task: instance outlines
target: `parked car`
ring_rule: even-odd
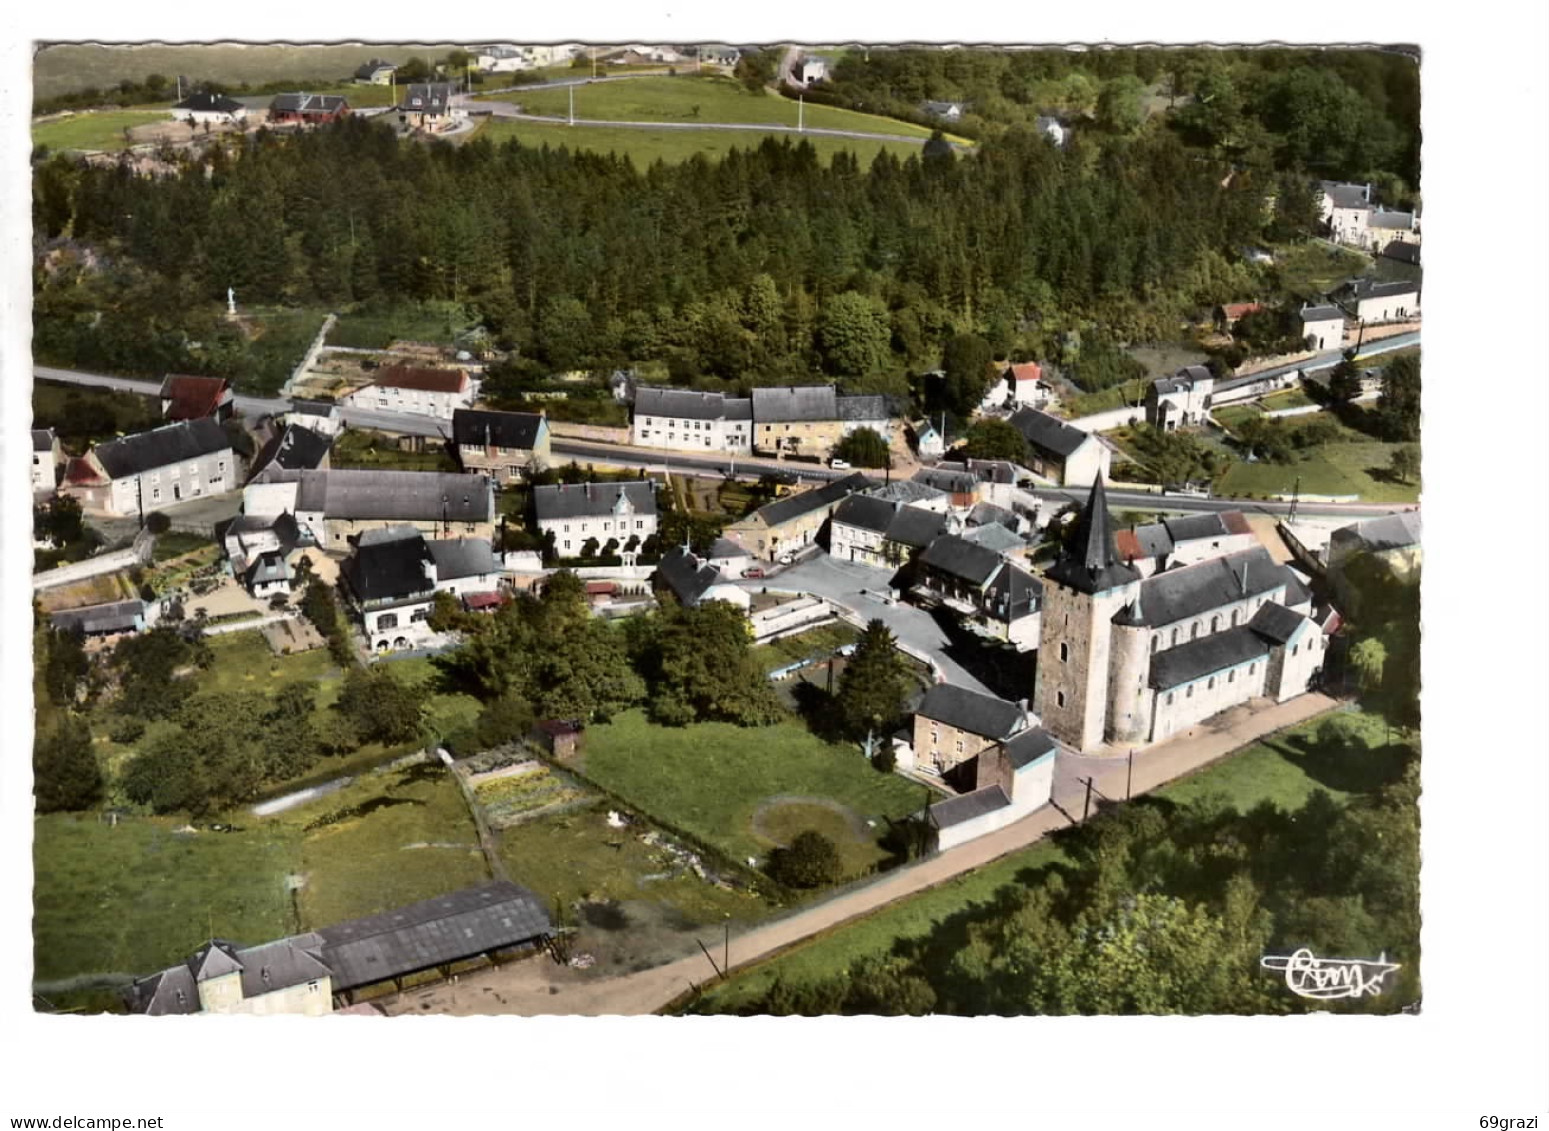
[[[788,552],[780,555],[777,559],[778,564],[783,565],[791,565],[794,561],[794,555]]]
[[[1188,497],[1205,498],[1212,497],[1207,484],[1189,482],[1191,483],[1171,484],[1163,486],[1162,494]]]
[[[851,464],[841,459],[834,458],[829,461],[830,469],[847,470],[851,469]]]
[[[754,566],[744,570],[741,575],[743,579],[761,579],[765,577],[765,571],[760,567]]]

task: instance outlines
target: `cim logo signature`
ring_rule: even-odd
[[[1285,972],[1285,981],[1291,991],[1301,997],[1318,1000],[1329,1000],[1379,995],[1383,990],[1385,976],[1400,968],[1399,964],[1387,962],[1385,952],[1376,961],[1343,959],[1318,959],[1309,948],[1302,947],[1289,956],[1265,956],[1261,958],[1261,968]]]

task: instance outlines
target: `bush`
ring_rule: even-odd
[[[129,716],[115,720],[111,725],[109,732],[109,738],[115,743],[122,745],[131,745],[139,740],[145,733],[146,725],[143,719],[133,716]]]
[[[153,535],[165,534],[170,529],[171,523],[170,518],[162,512],[154,511],[145,517],[145,528]]]
[[[783,884],[797,888],[814,888],[834,883],[841,877],[842,867],[837,848],[831,840],[819,833],[810,830],[798,834],[788,847],[776,849],[770,853],[767,869],[771,877]]]

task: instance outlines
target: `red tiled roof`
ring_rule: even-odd
[[[1115,533],[1115,544],[1118,560],[1122,562],[1131,561],[1144,556],[1139,543],[1132,529],[1121,529]]]
[[[467,389],[468,377],[465,371],[416,367],[404,365],[396,365],[382,371],[374,382],[376,386],[435,392],[460,393]]]
[[[225,379],[209,377],[169,374],[164,379],[160,392],[160,399],[170,402],[164,414],[166,419],[173,422],[199,419],[215,415],[230,386]]]
[[[474,593],[464,596],[463,601],[465,608],[471,611],[497,607],[505,603],[506,599],[503,594],[496,592],[487,592],[485,593]]]
[[[1222,308],[1224,318],[1234,321],[1249,313],[1259,312],[1263,309],[1262,304],[1254,302],[1224,304]]]
[[[1228,511],[1219,514],[1223,525],[1230,534],[1253,534],[1252,529],[1242,512]]]
[[[585,591],[589,594],[610,594],[615,592],[616,586],[614,582],[606,581],[587,581],[585,584]]]
[[[100,475],[89,461],[83,457],[74,457],[69,461],[65,475],[65,481],[70,484],[79,485],[96,485],[108,482],[106,478]]]
[[[1009,371],[1015,381],[1037,381],[1041,379],[1041,366],[1035,362],[1026,362],[1010,365]]]

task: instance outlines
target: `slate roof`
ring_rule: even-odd
[[[984,586],[1003,563],[1003,557],[997,552],[956,535],[946,534],[931,542],[919,559],[922,564],[980,587]]]
[[[967,522],[972,525],[980,526],[996,524],[1014,531],[1018,525],[1018,516],[1012,511],[993,504],[981,502],[975,505],[967,516]]]
[[[757,423],[815,421],[832,421],[838,419],[838,399],[834,385],[817,386],[763,387],[752,389],[753,416]]]
[[[884,535],[886,541],[917,549],[927,547],[946,531],[947,525],[944,516],[921,508],[904,505],[897,510]]]
[[[241,980],[244,998],[253,997],[332,976],[331,971],[320,959],[321,940],[316,934],[307,934],[242,949],[237,953],[243,965]]]
[[[1171,553],[1174,547],[1172,538],[1165,523],[1160,522],[1140,525],[1117,531],[1115,535],[1116,551],[1120,559],[1127,562],[1137,559],[1161,557]]]
[[[1046,730],[1040,727],[1034,727],[1022,732],[1003,744],[1007,758],[1013,769],[1021,769],[1032,763],[1057,750],[1056,743]]]
[[[143,618],[146,604],[137,598],[54,612],[49,614],[50,623],[62,632],[79,628],[84,634],[111,633],[134,630],[137,618]]]
[[[214,415],[217,411],[224,396],[229,390],[229,383],[223,378],[168,374],[159,389],[159,399],[170,402],[164,412],[165,418],[171,421],[191,420]]]
[[[296,505],[297,512],[321,512],[329,519],[474,522],[489,521],[493,516],[493,499],[488,476],[456,473],[351,469],[301,472]]]
[[[897,512],[895,504],[869,496],[856,494],[843,500],[833,513],[833,522],[879,533],[886,533]]]
[[[928,502],[944,497],[946,493],[926,483],[912,479],[898,479],[869,489],[865,492],[868,496],[892,502],[899,502],[906,505],[915,503]]]
[[[956,471],[939,468],[921,468],[912,477],[913,481],[934,488],[942,493],[957,494],[972,494],[976,489],[978,480],[966,470]]]
[[[475,538],[436,539],[426,543],[436,567],[436,579],[440,582],[497,573],[500,567],[488,540]]]
[[[836,397],[836,405],[839,419],[844,421],[861,422],[874,422],[887,420],[890,415],[886,396],[881,395],[854,395]]]
[[[52,429],[31,429],[32,448],[34,452],[51,451],[55,437]]]
[[[174,423],[98,445],[92,451],[110,478],[117,479],[231,449],[231,443],[221,425],[210,417]]]
[[[1340,208],[1363,208],[1369,206],[1369,185],[1336,183],[1324,181],[1320,185],[1325,195],[1330,197],[1334,206]]]
[[[1037,409],[1022,407],[1009,418],[1010,423],[1019,430],[1030,445],[1039,452],[1056,456],[1063,460],[1073,454],[1090,438],[1089,434]]]
[[[1381,253],[1383,257],[1418,266],[1421,262],[1421,248],[1419,244],[1398,240],[1392,240],[1384,247]]]
[[[409,83],[398,109],[424,113],[442,114],[447,112],[455,89],[454,84],[447,82],[435,82],[431,83]]]
[[[290,580],[292,573],[286,563],[284,554],[277,551],[267,551],[260,554],[246,572],[245,581],[250,586]]]
[[[323,943],[322,959],[332,972],[334,990],[344,990],[494,950],[534,940],[550,932],[550,922],[542,902],[527,889],[506,881],[498,881],[316,931]]]
[[[775,500],[753,513],[769,527],[774,527],[808,514],[818,509],[825,508],[850,494],[864,490],[876,485],[864,475],[857,472],[814,489]]]
[[[1248,626],[1269,642],[1276,644],[1284,644],[1304,625],[1312,624],[1308,619],[1283,605],[1275,602],[1268,602],[1259,608],[1248,622]]]
[[[1378,552],[1419,544],[1421,537],[1421,520],[1418,512],[1402,512],[1360,522],[1335,530],[1331,536],[1331,542],[1352,542],[1362,545],[1369,551]]]
[[[348,106],[345,96],[333,95],[320,95],[298,92],[278,95],[272,100],[269,108],[272,113],[276,112],[324,115],[337,113]]]
[[[1178,517],[1170,517],[1164,520],[1164,524],[1175,543],[1199,539],[1224,537],[1228,532],[1220,516],[1214,513],[1202,513]]]
[[[302,425],[290,423],[264,446],[254,460],[254,478],[271,468],[291,471],[317,469],[331,449],[331,440]]]
[[[465,371],[458,369],[443,369],[396,364],[380,371],[370,387],[387,387],[430,392],[459,393],[467,390],[469,378]]]
[[[460,446],[493,446],[530,452],[537,442],[545,419],[541,414],[467,409],[459,408],[453,412],[452,427],[454,443]]]
[[[1289,576],[1286,587],[1280,603],[1288,607],[1311,603],[1312,593],[1296,574],[1288,569]]]
[[[356,69],[355,78],[367,80],[373,77],[379,70],[396,70],[396,65],[381,59],[372,59]]]
[[[998,573],[986,591],[986,607],[999,619],[1009,624],[1037,612],[1041,607],[1043,587],[1041,581],[1013,564],[1008,564],[1006,568]]]
[[[1101,475],[1093,481],[1088,501],[1077,519],[1077,527],[1069,549],[1046,571],[1046,576],[1061,584],[1087,594],[1102,592],[1135,581],[1139,575],[1119,557],[1106,501],[1106,495]]]
[[[931,821],[939,829],[947,828],[1010,806],[1011,800],[997,784],[959,796],[934,803],[929,808]]]
[[[1305,308],[1298,313],[1303,324],[1337,319],[1344,320],[1345,312],[1340,308],[1331,304],[1325,304]]]
[[[1419,292],[1420,286],[1419,282],[1402,280],[1382,282],[1362,278],[1350,286],[1349,292],[1353,300],[1360,301],[1377,298],[1391,297]]]
[[[190,95],[172,107],[173,111],[212,112],[231,114],[245,109],[242,103],[226,96],[205,91],[201,91]]]
[[[694,607],[706,591],[721,581],[720,572],[716,567],[699,559],[679,546],[663,555],[658,564],[656,573],[684,607]]]
[[[1025,725],[1025,708],[1021,705],[952,684],[939,683],[929,689],[916,709],[916,714],[952,727],[993,740],[1002,740],[1010,737]]]
[[[720,392],[703,392],[654,386],[639,386],[635,394],[634,411],[636,416],[644,415],[697,420],[750,419],[752,402],[749,398],[731,398]],[[737,415],[729,415],[728,408],[734,401],[738,408]]]
[[[1164,625],[1202,614],[1284,586],[1291,575],[1285,567],[1276,563],[1262,545],[1195,564],[1155,574],[1141,583],[1142,624],[1149,626]],[[1245,565],[1247,582],[1245,593],[1242,583]]]
[[[434,589],[436,583],[427,573],[425,567],[432,560],[424,539],[417,534],[411,537],[382,541],[362,542],[341,569],[355,595],[362,601],[397,600],[427,593]]]
[[[297,399],[292,402],[291,412],[297,414],[330,418],[338,414],[339,407],[336,403],[327,401]]]
[[[606,516],[612,514],[621,495],[629,500],[636,514],[653,516],[658,514],[654,482],[647,480],[638,481],[551,485],[535,487],[532,492],[537,517],[540,521],[565,518]]]
[[[131,1012],[155,1016],[192,1014],[201,1011],[196,981],[186,965],[179,965],[141,979],[135,980],[124,995]]]
[[[968,459],[965,465],[967,471],[975,476],[979,481],[1000,484],[1014,485],[1017,481],[1017,465],[1009,461]]]
[[[998,522],[968,529],[960,536],[968,541],[1001,554],[1026,548],[1026,540]]]
[[[1368,220],[1368,227],[1387,230],[1412,230],[1414,225],[1414,218],[1413,213],[1378,209],[1372,212]]]
[[[212,939],[197,950],[187,961],[186,965],[197,981],[210,980],[241,971],[244,967],[237,955],[239,948],[235,943],[221,939]]]
[[[1247,624],[1205,636],[1157,653],[1151,657],[1149,687],[1160,690],[1168,690],[1240,664],[1267,657],[1271,644]]]

